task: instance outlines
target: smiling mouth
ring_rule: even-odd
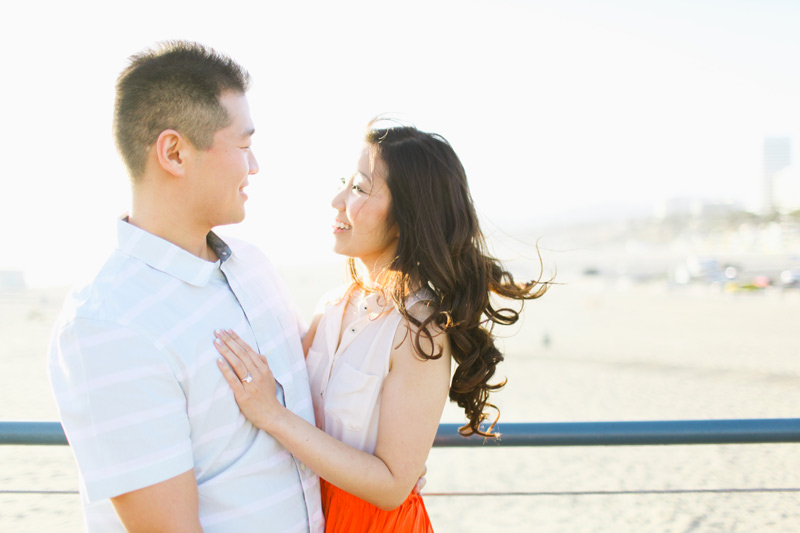
[[[336,219],[333,225],[334,229],[344,230],[348,230],[352,229],[352,226],[344,223]]]

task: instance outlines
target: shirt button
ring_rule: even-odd
[[[299,468],[301,469],[299,470],[305,471],[307,467],[306,466],[304,463],[300,463]]]

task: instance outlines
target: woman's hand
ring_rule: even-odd
[[[420,494],[425,485],[426,485],[427,481],[425,476],[427,472],[427,466],[425,463],[423,466],[422,472],[417,482],[412,490],[415,494]]]
[[[276,398],[276,383],[265,357],[257,353],[232,330],[216,330],[214,346],[225,359],[219,358],[218,365],[233,391],[235,399],[245,417],[256,427],[269,432],[270,421],[274,424],[283,407]]]

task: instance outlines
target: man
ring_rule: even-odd
[[[132,179],[132,205],[129,217],[118,222],[118,246],[92,281],[69,298],[54,332],[49,359],[51,382],[66,433],[78,463],[88,531],[318,531],[323,528],[318,478],[266,433],[256,430],[240,413],[231,390],[217,366],[218,354],[213,344],[215,329],[232,328],[267,358],[278,383],[278,397],[288,407],[313,423],[313,413],[296,315],[270,264],[254,247],[238,242],[224,242],[211,231],[213,227],[243,221],[248,177],[259,170],[250,146],[254,129],[246,99],[249,74],[230,59],[195,43],[171,42],[133,57],[118,79],[114,121],[115,141]]]

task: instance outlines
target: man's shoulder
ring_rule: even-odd
[[[66,299],[62,309],[60,323],[65,324],[78,319],[90,319],[102,321],[113,321],[136,301],[146,294],[147,287],[143,286],[142,279],[145,270],[142,263],[118,251],[113,251],[101,266],[74,284]]]
[[[221,238],[229,247],[235,256],[242,258],[256,258],[260,260],[268,261],[267,256],[262,249],[253,243],[239,238],[231,237],[227,235]]]
[[[224,241],[230,248],[238,266],[248,269],[256,269],[269,276],[275,276],[277,271],[266,253],[258,246],[250,242],[241,239],[224,236]]]

